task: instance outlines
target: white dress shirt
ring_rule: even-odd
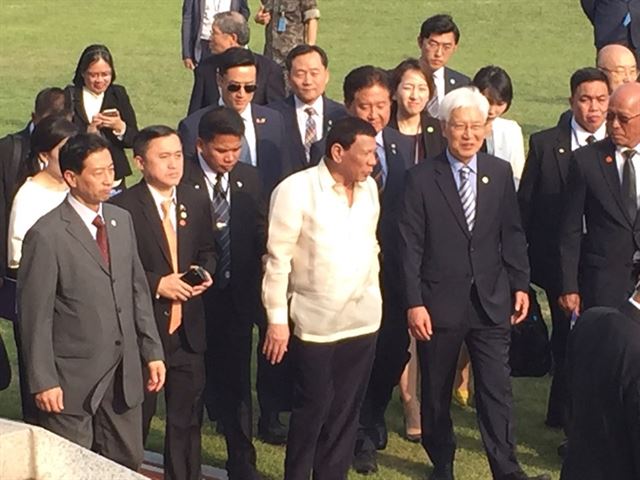
[[[491,133],[486,137],[487,149],[488,153],[509,162],[512,168],[515,186],[516,190],[518,188],[524,167],[525,162],[524,143],[522,130],[518,123],[512,120],[498,117],[493,120],[491,128]]]
[[[572,116],[571,123],[571,128],[572,132],[571,139],[571,147],[572,151],[582,147],[588,145],[587,138],[592,135],[594,136],[596,141],[603,140],[606,136],[606,121],[601,126],[596,132],[592,133],[586,130],[576,121],[574,116]]]
[[[22,244],[27,231],[43,216],[62,203],[67,195],[69,189],[59,190],[54,190],[46,188],[29,177],[16,193],[11,210],[8,228],[8,268],[17,269],[20,263],[22,250]]]
[[[632,163],[635,169],[636,175],[636,192],[638,196],[636,199],[636,205],[640,205],[640,144],[637,144],[634,149],[637,153],[632,157]],[[622,157],[622,152],[629,149],[626,147],[616,147],[615,158],[619,176],[620,183],[622,186],[623,176],[623,172],[625,160],[623,156]]]
[[[304,144],[306,133],[306,124],[309,116],[305,111],[308,107],[312,107],[316,113],[312,116],[315,121],[316,129],[316,136],[314,141],[317,141],[321,139],[323,135],[323,108],[324,104],[322,96],[318,97],[312,104],[303,103],[298,97],[294,95],[294,100],[296,112],[297,122],[302,143]]]
[[[101,202],[97,212],[83,204],[70,193],[67,196],[69,203],[79,216],[89,231],[95,241],[97,237],[97,228],[92,224],[98,214],[102,219],[106,223],[102,210],[103,210]]]
[[[211,35],[212,25],[215,15],[219,13],[229,11],[231,7],[231,0],[197,0],[202,2],[202,11],[203,13],[201,25],[200,38],[204,40],[209,40]]]
[[[269,323],[287,325],[289,314],[294,326],[294,334],[303,341],[325,343],[372,333],[379,329],[382,311],[382,303],[379,285],[379,249],[376,233],[379,211],[378,191],[375,181],[370,177],[355,184],[351,207],[344,186],[336,183],[323,159],[318,165],[296,173],[286,178],[275,188],[271,197],[267,250],[268,254],[262,288],[262,295]]]
[[[174,231],[177,231],[176,222],[177,215],[176,214],[176,205],[177,203],[176,188],[174,187],[169,197],[165,197],[156,189],[147,183],[145,182],[152,196],[158,212],[161,222],[164,217],[164,211],[161,204],[167,200],[171,200],[169,211],[170,220],[173,227]]]
[[[104,92],[97,94],[94,93],[84,86],[82,90],[83,104],[84,108],[87,119],[91,123],[94,116],[101,112],[103,102],[104,98]]]
[[[433,72],[432,76],[436,90],[437,96],[437,102],[438,108],[443,100],[446,94],[445,89],[445,67],[440,67]]]
[[[214,188],[217,182],[217,173],[210,168],[199,152],[198,157],[199,164],[205,176],[205,181],[209,198],[212,202],[213,200]],[[226,192],[226,199],[229,206],[231,202],[231,197],[229,185],[229,173],[225,171],[220,180],[223,191]]]

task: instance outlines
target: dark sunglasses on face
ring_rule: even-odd
[[[226,88],[228,92],[235,93],[241,90],[243,88],[245,92],[249,94],[254,93],[257,89],[257,85],[255,84],[248,84],[244,85],[240,84],[229,84]]]

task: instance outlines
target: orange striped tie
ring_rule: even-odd
[[[162,201],[161,208],[162,206],[163,215],[162,224],[169,248],[172,266],[174,274],[178,272],[178,261],[177,238],[176,232],[171,221],[170,212],[173,199]],[[168,328],[169,334],[173,334],[181,324],[182,318],[182,305],[180,301],[172,301]]]

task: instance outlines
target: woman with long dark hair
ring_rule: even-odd
[[[125,88],[114,83],[116,79],[116,73],[112,56],[108,48],[103,45],[90,45],[82,52],[73,79],[73,85],[68,86],[66,90],[71,98],[74,122],[81,130],[91,133],[100,133],[109,143],[115,171],[114,194],[125,187],[124,178],[132,173],[124,148],[132,148],[134,138],[138,132],[136,116]]]

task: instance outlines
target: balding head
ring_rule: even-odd
[[[607,130],[611,138],[616,145],[621,147],[634,148],[640,143],[640,83],[636,82],[630,82],[622,85],[615,90],[610,99],[607,117]]]
[[[613,44],[604,47],[598,52],[597,61],[597,67],[606,74],[612,91],[624,83],[634,82],[638,75],[636,60],[633,52],[623,45]]]

